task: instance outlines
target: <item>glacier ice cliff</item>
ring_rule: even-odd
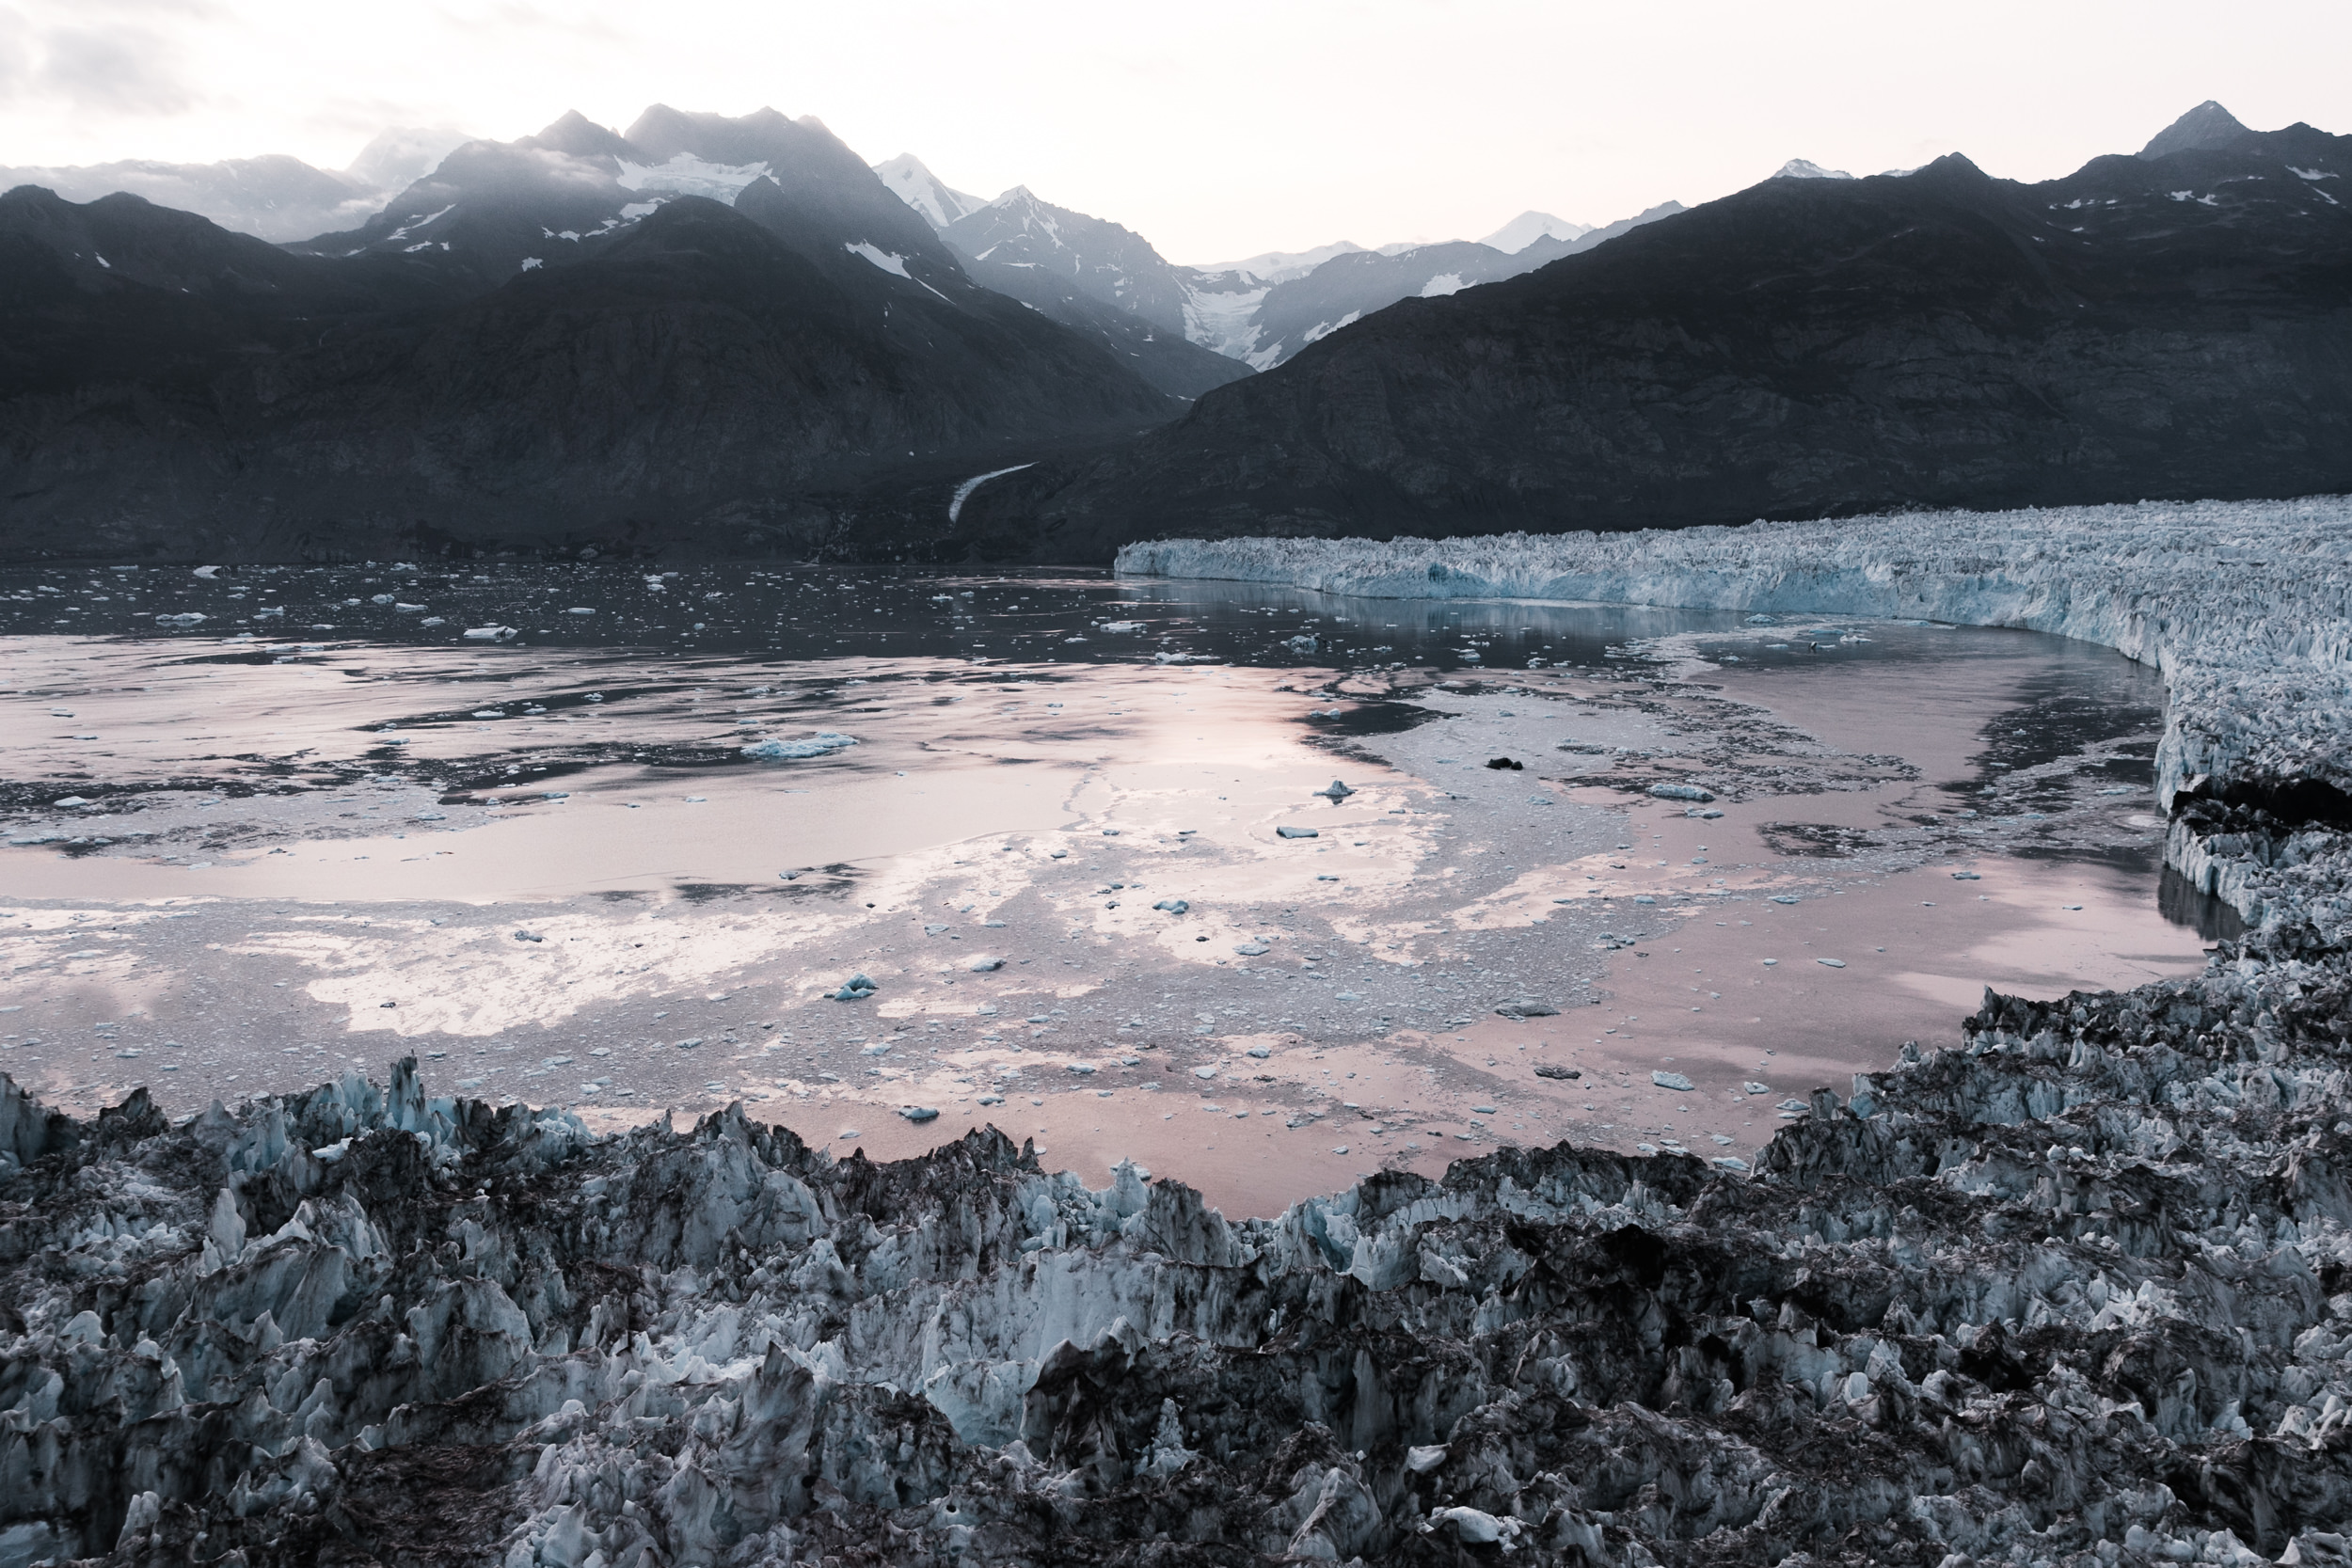
[[[528,1565],[1465,1563],[1596,1564],[2352,1563],[2352,965],[2344,943],[2344,502],[1904,519],[1631,540],[1651,601],[1937,616],[2095,634],[2163,667],[2174,692],[2165,775],[2175,848],[2256,915],[2199,976],[2043,1003],[1991,994],[1959,1031],[1812,1102],[1744,1174],[1682,1156],[1515,1149],[1455,1164],[1441,1180],[1389,1172],[1268,1220],[1227,1221],[1184,1186],[1122,1165],[1097,1190],[990,1130],[891,1165],[834,1156],[729,1111],[600,1136],[563,1112],[426,1098],[411,1066],[170,1122],[140,1094],[86,1122],[45,1109],[0,1077],[0,1568],[45,1561]],[[1601,597],[1602,552],[1572,539],[1442,545],[1162,545],[1135,551],[1129,568],[1445,593]]]
[[[2302,825],[2352,826],[2352,497],[2280,501],[2139,504],[1984,514],[1943,512],[1627,533],[1518,534],[1437,540],[1177,539],[1126,546],[1116,558],[1120,575],[1282,583],[1333,594],[1391,598],[1509,598],[1926,620],[2035,630],[2106,645],[2162,671],[2170,699],[2158,761],[2158,802],[2176,811],[2167,858],[2203,891],[2228,898],[2249,920],[2318,918],[2340,935],[2347,912],[2338,846],[2296,834]],[[2184,820],[2185,797],[2202,802]]]

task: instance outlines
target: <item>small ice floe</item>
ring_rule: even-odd
[[[1540,1064],[1534,1069],[1535,1076],[1559,1081],[1575,1081],[1581,1077],[1581,1070],[1553,1064]]]
[[[1180,915],[1188,912],[1189,907],[1188,901],[1179,898],[1162,899],[1152,907],[1156,911]]]
[[[1284,825],[1276,827],[1277,836],[1283,839],[1311,839],[1319,837],[1319,831],[1311,828],[1304,828]]]
[[[974,958],[967,966],[969,972],[977,974],[993,972],[1002,969],[1006,961],[1002,957],[981,956]]]
[[[924,1106],[907,1106],[900,1108],[898,1114],[912,1123],[920,1124],[929,1122],[938,1118],[940,1112],[935,1108]]]
[[[1547,1002],[1533,998],[1518,998],[1504,1001],[1494,1007],[1494,1013],[1503,1017],[1521,1020],[1529,1018],[1557,1016],[1559,1009]]]
[[[1712,802],[1716,798],[1714,793],[1697,784],[1666,783],[1652,785],[1646,793],[1656,799],[1705,802]]]
[[[1335,778],[1327,787],[1313,793],[1335,800],[1343,800],[1358,792],[1344,784],[1343,781]]]
[[[863,1000],[874,994],[879,989],[876,983],[864,973],[859,971],[844,982],[833,995],[833,999],[842,1002],[851,1002]]]
[[[590,616],[596,614],[596,610],[592,607],[568,607],[564,613],[576,616]]]
[[[1967,880],[1982,879],[1978,872],[1963,870],[1950,873],[1953,879]]]
[[[522,942],[538,943],[543,942],[543,935],[517,928],[512,934],[512,940]]]
[[[1792,906],[1802,902],[1798,896],[1787,895],[1771,895],[1770,902],[1786,906]]]
[[[1267,944],[1261,942],[1251,941],[1235,945],[1233,949],[1234,954],[1246,957],[1263,956],[1270,950]]]
[[[1820,958],[1815,961],[1822,966],[1839,969],[1846,967],[1845,961],[1841,959],[1826,958]]]
[[[1692,1081],[1681,1073],[1662,1070],[1653,1070],[1650,1076],[1653,1084],[1658,1086],[1677,1091],[1689,1091],[1694,1088]]]
[[[748,744],[740,749],[743,755],[759,760],[796,760],[830,755],[859,744],[856,739],[840,732],[818,731],[808,736],[793,739],[769,738]]]
[[[1284,640],[1280,645],[1291,652],[1305,655],[1313,655],[1319,650],[1318,640],[1312,634],[1302,634]]]
[[[465,629],[461,634],[463,640],[502,641],[510,640],[518,635],[518,628],[495,625]]]
[[[1145,623],[1138,621],[1114,621],[1095,623],[1098,630],[1113,633],[1131,633],[1139,632],[1145,629]]]
[[[1769,1086],[1760,1083],[1751,1081],[1743,1084],[1742,1088],[1748,1095],[1764,1095],[1772,1092]]]

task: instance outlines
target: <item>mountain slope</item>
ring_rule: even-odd
[[[1275,284],[1248,315],[1247,345],[1241,356],[1259,370],[1274,368],[1331,334],[1404,299],[1439,297],[1527,272],[1568,255],[1581,253],[1639,227],[1684,209],[1671,201],[1600,229],[1576,228],[1573,237],[1541,233],[1511,252],[1480,242],[1456,242],[1395,250],[1359,251],[1335,257],[1302,277]]]
[[[1138,316],[1156,327],[1182,336],[1186,288],[1179,273],[1143,237],[1117,224],[1041,201],[1025,187],[1016,187],[943,230],[944,238],[968,260],[1046,272],[1097,301]]]
[[[1482,238],[1479,243],[1508,254],[1514,254],[1541,239],[1549,237],[1570,243],[1592,230],[1592,226],[1574,223],[1539,211],[1530,210],[1522,213],[1493,232]]]
[[[470,143],[353,236],[281,248],[125,196],[81,207],[33,188],[0,198],[0,549],[11,555],[198,551],[243,557],[405,550],[435,540],[454,548],[655,545],[707,550],[819,546],[838,533],[870,542],[888,519],[940,516],[959,478],[1073,441],[1149,427],[1181,409],[1101,342],[970,280],[946,246],[818,124],[771,116],[730,121],[662,112],[621,136],[571,116],[522,143]],[[699,170],[755,168],[732,205],[621,184],[685,159]]]
[[[2169,497],[2261,497],[2352,489],[2352,210],[2337,191],[2352,175],[2352,141],[2299,126],[2152,158],[2108,157],[2039,186],[1993,180],[1955,155],[1905,178],[1773,180],[1522,277],[1444,298],[1406,301],[1315,345],[1280,369],[1210,395],[1182,422],[1090,461],[1045,465],[983,491],[963,516],[974,535],[1051,559],[1098,559],[1125,540],[1157,535],[1625,529],[1949,505],[1987,508]]]
[[[946,187],[914,155],[903,153],[893,159],[872,166],[873,171],[890,191],[937,229],[942,230],[986,204],[981,198]]]

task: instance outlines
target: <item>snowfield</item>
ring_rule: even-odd
[[[425,1097],[413,1066],[168,1122],[143,1093],[85,1123],[0,1089],[0,1566],[51,1561],[561,1565],[1444,1563],[1605,1564],[2345,1563],[2352,1506],[2352,957],[2346,943],[2345,582],[2352,505],[2331,500],[1886,518],[1679,533],[1422,543],[1168,542],[1126,551],[1121,569],[1421,597],[1504,594],[2023,626],[2102,641],[2162,667],[2174,693],[2164,776],[2175,856],[2260,917],[2199,976],[2043,1003],[1992,995],[1954,1036],[1902,1047],[1889,1069],[1820,1090],[1747,1171],[1682,1155],[1511,1149],[1456,1163],[1441,1181],[1389,1172],[1268,1220],[1232,1222],[1128,1164],[1097,1190],[988,1130],[898,1164],[839,1158],[740,1112],[599,1137],[567,1113]]]

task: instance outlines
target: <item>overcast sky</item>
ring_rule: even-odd
[[[569,107],[623,127],[649,102],[739,114],[764,105],[818,117],[870,162],[912,150],[951,185],[986,196],[1023,182],[1049,200],[1125,223],[1181,262],[1332,242],[1478,236],[1529,207],[1597,224],[1671,198],[1693,204],[1756,182],[1792,156],[1870,173],[1961,150],[1995,175],[2045,179],[2104,151],[2131,150],[2185,108],[2214,97],[2259,130],[2300,120],[2352,132],[2352,6],[2338,0],[2106,4],[2062,0],[1618,4],[1500,0],[1229,0],[1145,7],[1041,0],[984,4],[678,0],[627,4],[274,0],[0,0],[0,165],[87,163],[132,156],[190,162],[278,150],[338,168],[386,125],[444,123],[503,139],[532,132]]]

